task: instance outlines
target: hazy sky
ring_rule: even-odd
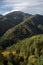
[[[0,0],[0,14],[4,14],[4,15],[10,12],[15,11],[21,11],[32,14],[43,14],[43,0]]]

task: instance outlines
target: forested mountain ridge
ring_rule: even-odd
[[[4,48],[13,44],[19,41],[20,40],[24,39],[25,38],[30,37],[34,35],[41,34],[43,34],[43,16],[39,15],[34,15],[32,16],[31,16],[25,19],[24,21],[17,25],[13,27],[7,31],[5,32],[7,33],[3,33],[5,34],[1,37],[0,41],[1,39],[0,43],[0,45],[1,43]]]
[[[30,14],[25,13],[18,11],[14,11],[16,12],[12,12],[6,15],[2,16],[0,14],[0,36],[1,36],[9,29],[20,23],[26,19],[27,18],[31,16]]]

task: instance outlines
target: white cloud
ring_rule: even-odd
[[[38,6],[43,4],[43,0],[4,0],[4,4],[5,3],[1,8],[5,7],[4,8],[10,7],[8,8],[12,8],[12,10],[10,11],[6,11],[4,14],[4,15],[10,12],[15,11],[20,11],[18,10],[22,11],[27,12],[27,9],[30,13],[32,9],[32,11],[33,13],[37,11],[38,13],[39,9],[41,11],[42,10],[43,12],[43,9],[40,7]]]

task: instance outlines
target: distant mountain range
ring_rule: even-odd
[[[43,34],[43,16],[41,15],[36,14],[34,15],[28,14],[18,11],[14,12],[13,12],[1,17],[0,20],[0,46],[1,44],[3,48],[5,48],[16,43],[21,40],[26,39],[24,38],[30,37],[34,35],[41,34]]]

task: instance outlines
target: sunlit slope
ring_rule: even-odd
[[[30,65],[32,64],[37,65],[38,64],[39,65],[43,64],[43,34],[41,34],[39,35],[33,36],[29,38],[23,40],[19,42],[18,43],[11,46],[6,49],[8,51],[13,53],[14,55],[15,51],[16,51],[16,52],[19,56],[27,59],[28,60],[28,64]],[[30,63],[31,64],[29,64],[29,63]]]
[[[36,35],[29,38],[26,38],[26,39],[17,42],[18,43],[6,48],[5,50],[3,51],[3,54],[4,56],[8,60],[8,62],[10,62],[11,64],[8,63],[8,65],[12,65],[12,63],[14,61],[15,64],[16,62],[21,62],[20,65],[22,64],[22,65],[43,65],[43,34]],[[11,62],[9,61],[9,58],[11,60],[13,56],[13,61],[11,61]],[[9,57],[9,54],[10,54],[10,57]],[[18,59],[19,61],[17,61]],[[18,63],[17,65],[19,65]],[[21,60],[21,59],[23,59]],[[12,55],[13,54],[13,55]],[[16,60],[16,61],[15,61]],[[23,60],[23,61],[22,61]],[[1,63],[0,64],[1,64]]]
[[[43,48],[43,34],[38,35],[34,36],[33,36],[29,38],[27,38],[23,40],[18,42],[18,43],[11,46],[6,49],[9,51],[20,50],[21,52],[25,52],[26,54],[32,50],[33,49],[37,48],[38,50],[38,48],[42,50]]]

